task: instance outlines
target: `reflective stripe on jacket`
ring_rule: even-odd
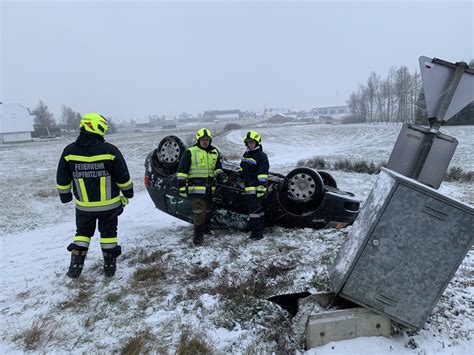
[[[263,151],[262,146],[258,146],[253,150],[247,149],[241,160],[240,167],[241,167],[245,186],[245,194],[255,194],[258,192],[265,192],[267,187],[268,174],[269,170],[269,164],[267,155]]]
[[[205,195],[207,191],[207,187],[211,187],[211,191],[215,191],[214,181],[214,177],[217,172],[222,169],[220,158],[220,155],[217,149],[212,146],[205,150],[196,145],[187,149],[184,154],[179,165],[177,177],[180,190],[185,187],[187,181],[187,190],[190,195]]]
[[[119,150],[114,146],[104,141],[102,136],[82,132],[76,141],[65,148],[58,164],[57,177],[57,189],[63,202],[68,202],[66,196],[71,196],[71,189],[75,197],[77,209],[90,212],[107,211],[121,206],[120,191],[127,198],[133,197],[133,184],[125,161]]]

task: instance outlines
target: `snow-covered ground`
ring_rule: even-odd
[[[61,205],[55,190],[55,170],[62,149],[71,139],[0,146],[0,157],[2,162],[0,196],[1,290],[0,301],[1,353],[33,351],[39,352],[106,353],[136,349],[173,353],[193,344],[205,345],[215,353],[302,352],[302,332],[285,311],[265,299],[272,295],[306,291],[313,292],[330,290],[327,270],[349,230],[323,230],[270,228],[262,241],[251,243],[243,232],[215,231],[200,249],[191,244],[192,226],[155,209],[143,186],[144,161],[148,152],[157,146],[163,135],[152,132],[109,135],[107,139],[119,147],[127,160],[137,193],[119,220],[119,237],[124,253],[119,259],[117,275],[111,280],[105,279],[101,269],[102,261],[97,237],[93,240],[83,274],[77,281],[65,277],[70,255],[66,250],[75,232],[73,204]],[[423,329],[415,333],[402,331],[389,338],[362,338],[329,344],[306,352],[310,354],[433,354],[471,354],[474,347],[474,281],[474,254],[470,251]],[[331,161],[342,158],[387,161],[400,129],[397,125],[305,125],[259,128],[273,170],[284,173],[293,168],[298,160],[319,156]],[[469,171],[474,171],[474,127],[444,127],[443,132],[457,138],[460,142],[451,164]],[[340,187],[365,199],[374,185],[376,176],[332,171]],[[217,136],[213,142],[230,155],[240,155],[243,147],[243,129]],[[445,183],[439,188],[442,193],[474,206],[474,188],[471,184]],[[188,140],[193,132],[180,136]]]

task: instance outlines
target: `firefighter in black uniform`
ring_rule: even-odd
[[[264,197],[266,193],[269,167],[268,157],[263,151],[261,143],[262,143],[261,137],[256,131],[249,131],[244,138],[244,142],[247,148],[242,158],[240,165],[245,185],[245,194],[247,199],[248,215],[248,222],[247,229],[251,231],[250,240],[258,240],[262,239],[265,225],[264,212]]]
[[[62,203],[71,202],[74,193],[76,208],[76,234],[72,242],[66,249],[71,252],[71,260],[67,276],[74,278],[79,277],[82,271],[85,258],[98,221],[98,229],[100,233],[100,243],[104,259],[104,273],[106,277],[112,277],[116,270],[116,259],[121,253],[121,248],[118,244],[117,231],[118,216],[123,212],[123,208],[133,196],[133,186],[126,163],[120,151],[112,144],[105,142],[104,137],[108,127],[106,118],[96,113],[88,113],[81,118],[80,125],[80,133],[75,142],[65,147],[59,162],[57,172],[57,188]]]
[[[194,146],[187,148],[182,157],[179,165],[177,177],[180,196],[184,198],[190,197],[193,214],[194,234],[193,243],[196,245],[202,245],[203,241],[203,234],[209,232],[209,222],[211,215],[213,194],[216,188],[215,184],[217,180],[226,179],[221,164],[220,153],[212,144],[212,135],[211,131],[205,128],[200,128],[195,137],[196,144]]]

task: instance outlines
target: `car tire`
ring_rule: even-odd
[[[160,142],[155,152],[154,157],[154,162],[155,168],[161,168],[167,171],[168,174],[173,174],[177,171],[179,164],[180,160],[186,149],[185,145],[180,138],[172,135],[163,138]]]
[[[326,172],[322,171],[318,171],[318,173],[321,177],[323,181],[325,186],[330,186],[336,188],[337,188],[337,184],[335,178],[334,180],[333,176]]]
[[[321,176],[314,170],[307,168],[298,168],[289,172],[286,177],[281,191],[280,192],[280,201],[285,210],[293,214],[302,215],[310,214],[316,210],[320,205],[323,199],[325,191],[324,188],[324,182]]]

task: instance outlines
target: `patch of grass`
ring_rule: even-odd
[[[296,163],[296,166],[301,167],[307,167],[319,170],[337,170],[349,172],[372,174],[376,174],[380,173],[382,167],[386,166],[386,162],[382,161],[376,165],[373,161],[361,160],[352,161],[348,159],[340,159],[336,161],[332,165],[324,160],[322,157],[315,157],[313,158],[301,160]],[[445,176],[445,181],[468,182],[474,181],[474,171],[469,171],[465,172],[462,168],[453,166],[449,169]]]
[[[30,292],[29,290],[27,291],[21,292],[16,295],[17,300],[24,300],[30,297]]]
[[[161,250],[155,250],[156,246],[150,246],[145,248],[135,248],[121,255],[121,260],[126,261],[130,265],[136,265],[149,264],[162,261],[162,257],[167,253],[167,251]],[[146,251],[152,249],[155,251],[149,252]]]
[[[372,161],[370,162],[363,160],[352,161],[347,159],[343,159],[335,162],[334,165],[334,170],[340,170],[348,172],[364,173],[369,174],[378,174],[380,171],[382,166],[385,166],[385,162],[380,163],[377,165]]]
[[[301,353],[304,349],[304,342],[302,347],[299,347],[299,338],[295,331],[293,322],[286,312],[279,306],[270,302],[262,302],[260,311],[255,316],[252,322],[253,327],[258,324],[258,332],[256,332],[250,344],[248,344],[243,353],[247,355],[268,354],[290,354]]]
[[[176,302],[180,302],[185,299],[191,300],[195,300],[199,298],[202,294],[209,293],[207,294],[215,295],[216,293],[215,288],[211,287],[196,287],[192,286],[194,287],[187,287],[185,293],[185,295],[178,295],[174,298]]]
[[[454,182],[452,181],[461,182],[473,182],[474,180],[474,172],[472,171],[465,172],[462,168],[454,166],[449,169],[445,176],[445,181]]]
[[[151,331],[148,329],[141,331],[130,337],[129,337],[121,347],[120,354],[127,355],[133,355],[147,353],[146,344],[153,341],[155,338]]]
[[[366,161],[360,160],[359,160],[352,163],[352,168],[355,172],[360,173],[370,172],[369,171],[369,165]],[[370,165],[374,166],[372,161]],[[371,169],[373,169],[372,167]]]
[[[280,265],[273,263],[266,267],[263,273],[265,277],[273,279],[283,274],[285,274],[292,270],[296,268],[297,264],[291,265]]]
[[[228,273],[224,272],[215,289],[217,293],[229,299],[235,300],[239,300],[246,297],[264,298],[268,292],[267,279],[262,275],[251,275],[247,278],[243,278],[237,274],[228,275]]]
[[[195,265],[187,276],[187,280],[190,281],[201,281],[209,278],[213,272],[214,268],[210,267],[204,267],[197,265]]]
[[[315,157],[315,158],[300,160],[295,164],[299,167],[307,167],[312,168],[318,170],[339,170],[347,172],[351,172],[373,174],[378,174],[383,166],[387,165],[383,162],[376,164],[372,161],[370,162],[363,160],[352,161],[348,159],[340,159],[334,162],[334,164],[325,161],[325,159],[321,157]]]
[[[22,331],[14,336],[13,340],[21,343],[25,350],[29,351],[38,349],[42,344],[50,342],[56,338],[56,332],[58,328],[57,324],[49,317],[44,316],[40,316],[34,319],[30,327]]]
[[[95,284],[95,280],[91,278],[86,278],[80,277],[77,279],[71,280],[69,284],[69,287],[74,290],[91,290]],[[86,261],[87,263],[87,258]]]
[[[123,292],[111,292],[106,295],[104,299],[107,303],[114,304],[118,303],[122,298],[123,300]]]
[[[40,197],[45,198],[52,197],[54,196],[55,198],[58,194],[57,190],[53,189],[49,189],[51,190],[40,190],[34,193],[34,195]]]
[[[315,157],[313,158],[301,160],[296,163],[297,167],[308,167],[310,168],[323,170],[329,167],[324,158],[320,157]]]
[[[325,265],[327,266],[332,264],[334,257],[333,253],[327,252],[325,253],[324,253],[320,256],[320,260],[321,264]]]
[[[150,303],[149,296],[150,295],[145,295],[145,296],[139,299],[137,303],[137,306],[140,311],[144,311],[148,308]]]
[[[135,270],[132,276],[132,280],[136,285],[136,283],[144,285],[150,285],[154,284],[158,281],[166,278],[166,273],[162,265],[151,265],[153,266],[141,267]]]
[[[236,323],[244,324],[249,322],[260,310],[262,301],[270,296],[273,290],[269,282],[267,285],[268,278],[261,273],[254,274],[250,275],[234,274],[229,275],[227,272],[223,272],[214,289],[208,291],[209,294],[219,294],[222,298],[223,306],[215,320],[216,324],[230,330],[233,329]]]
[[[97,322],[105,318],[106,316],[105,312],[97,312],[92,315],[88,317],[83,320],[83,324],[84,328],[88,330],[92,330]]]
[[[66,310],[75,311],[73,310],[84,308],[88,306],[91,298],[91,290],[87,289],[79,289],[72,297],[64,301],[60,302],[57,306],[60,310]]]
[[[204,337],[203,335],[193,331],[190,328],[186,327],[181,334],[176,352],[177,355],[207,354],[211,354],[215,351],[213,348]]]
[[[310,285],[319,291],[331,291],[331,284],[328,272],[322,272],[318,274],[315,274],[311,280]]]
[[[230,262],[234,261],[240,257],[241,253],[240,251],[235,248],[231,247],[229,250],[229,260]]]
[[[342,159],[337,161],[334,163],[334,170],[350,171],[351,165],[352,165],[350,160],[346,159]]]
[[[293,340],[294,336],[292,328],[292,324],[288,317],[281,312],[276,314],[269,314],[266,318],[267,324],[267,328],[264,334],[265,343],[270,344],[275,344],[273,346],[272,353],[281,354],[290,354],[295,353],[297,343],[294,339]]]
[[[286,245],[282,245],[278,247],[278,252],[282,253],[283,254],[287,254],[292,251],[296,250],[300,249],[299,248],[295,246]]]
[[[323,158],[321,157],[315,157],[313,158],[301,160],[296,163],[296,167],[307,167],[319,170],[337,170],[349,172],[372,174],[379,174],[382,167],[386,166],[386,162],[382,161],[376,165],[373,161],[361,160],[352,161],[348,159],[340,159],[336,161],[332,165]],[[444,178],[445,181],[454,182],[469,183],[474,181],[474,171],[464,171],[462,168],[454,166],[449,169]]]
[[[135,260],[136,264],[144,265],[159,262],[162,260],[162,256],[166,254],[166,252],[161,250],[157,250],[150,253],[147,253],[143,251],[140,251],[140,252]]]

